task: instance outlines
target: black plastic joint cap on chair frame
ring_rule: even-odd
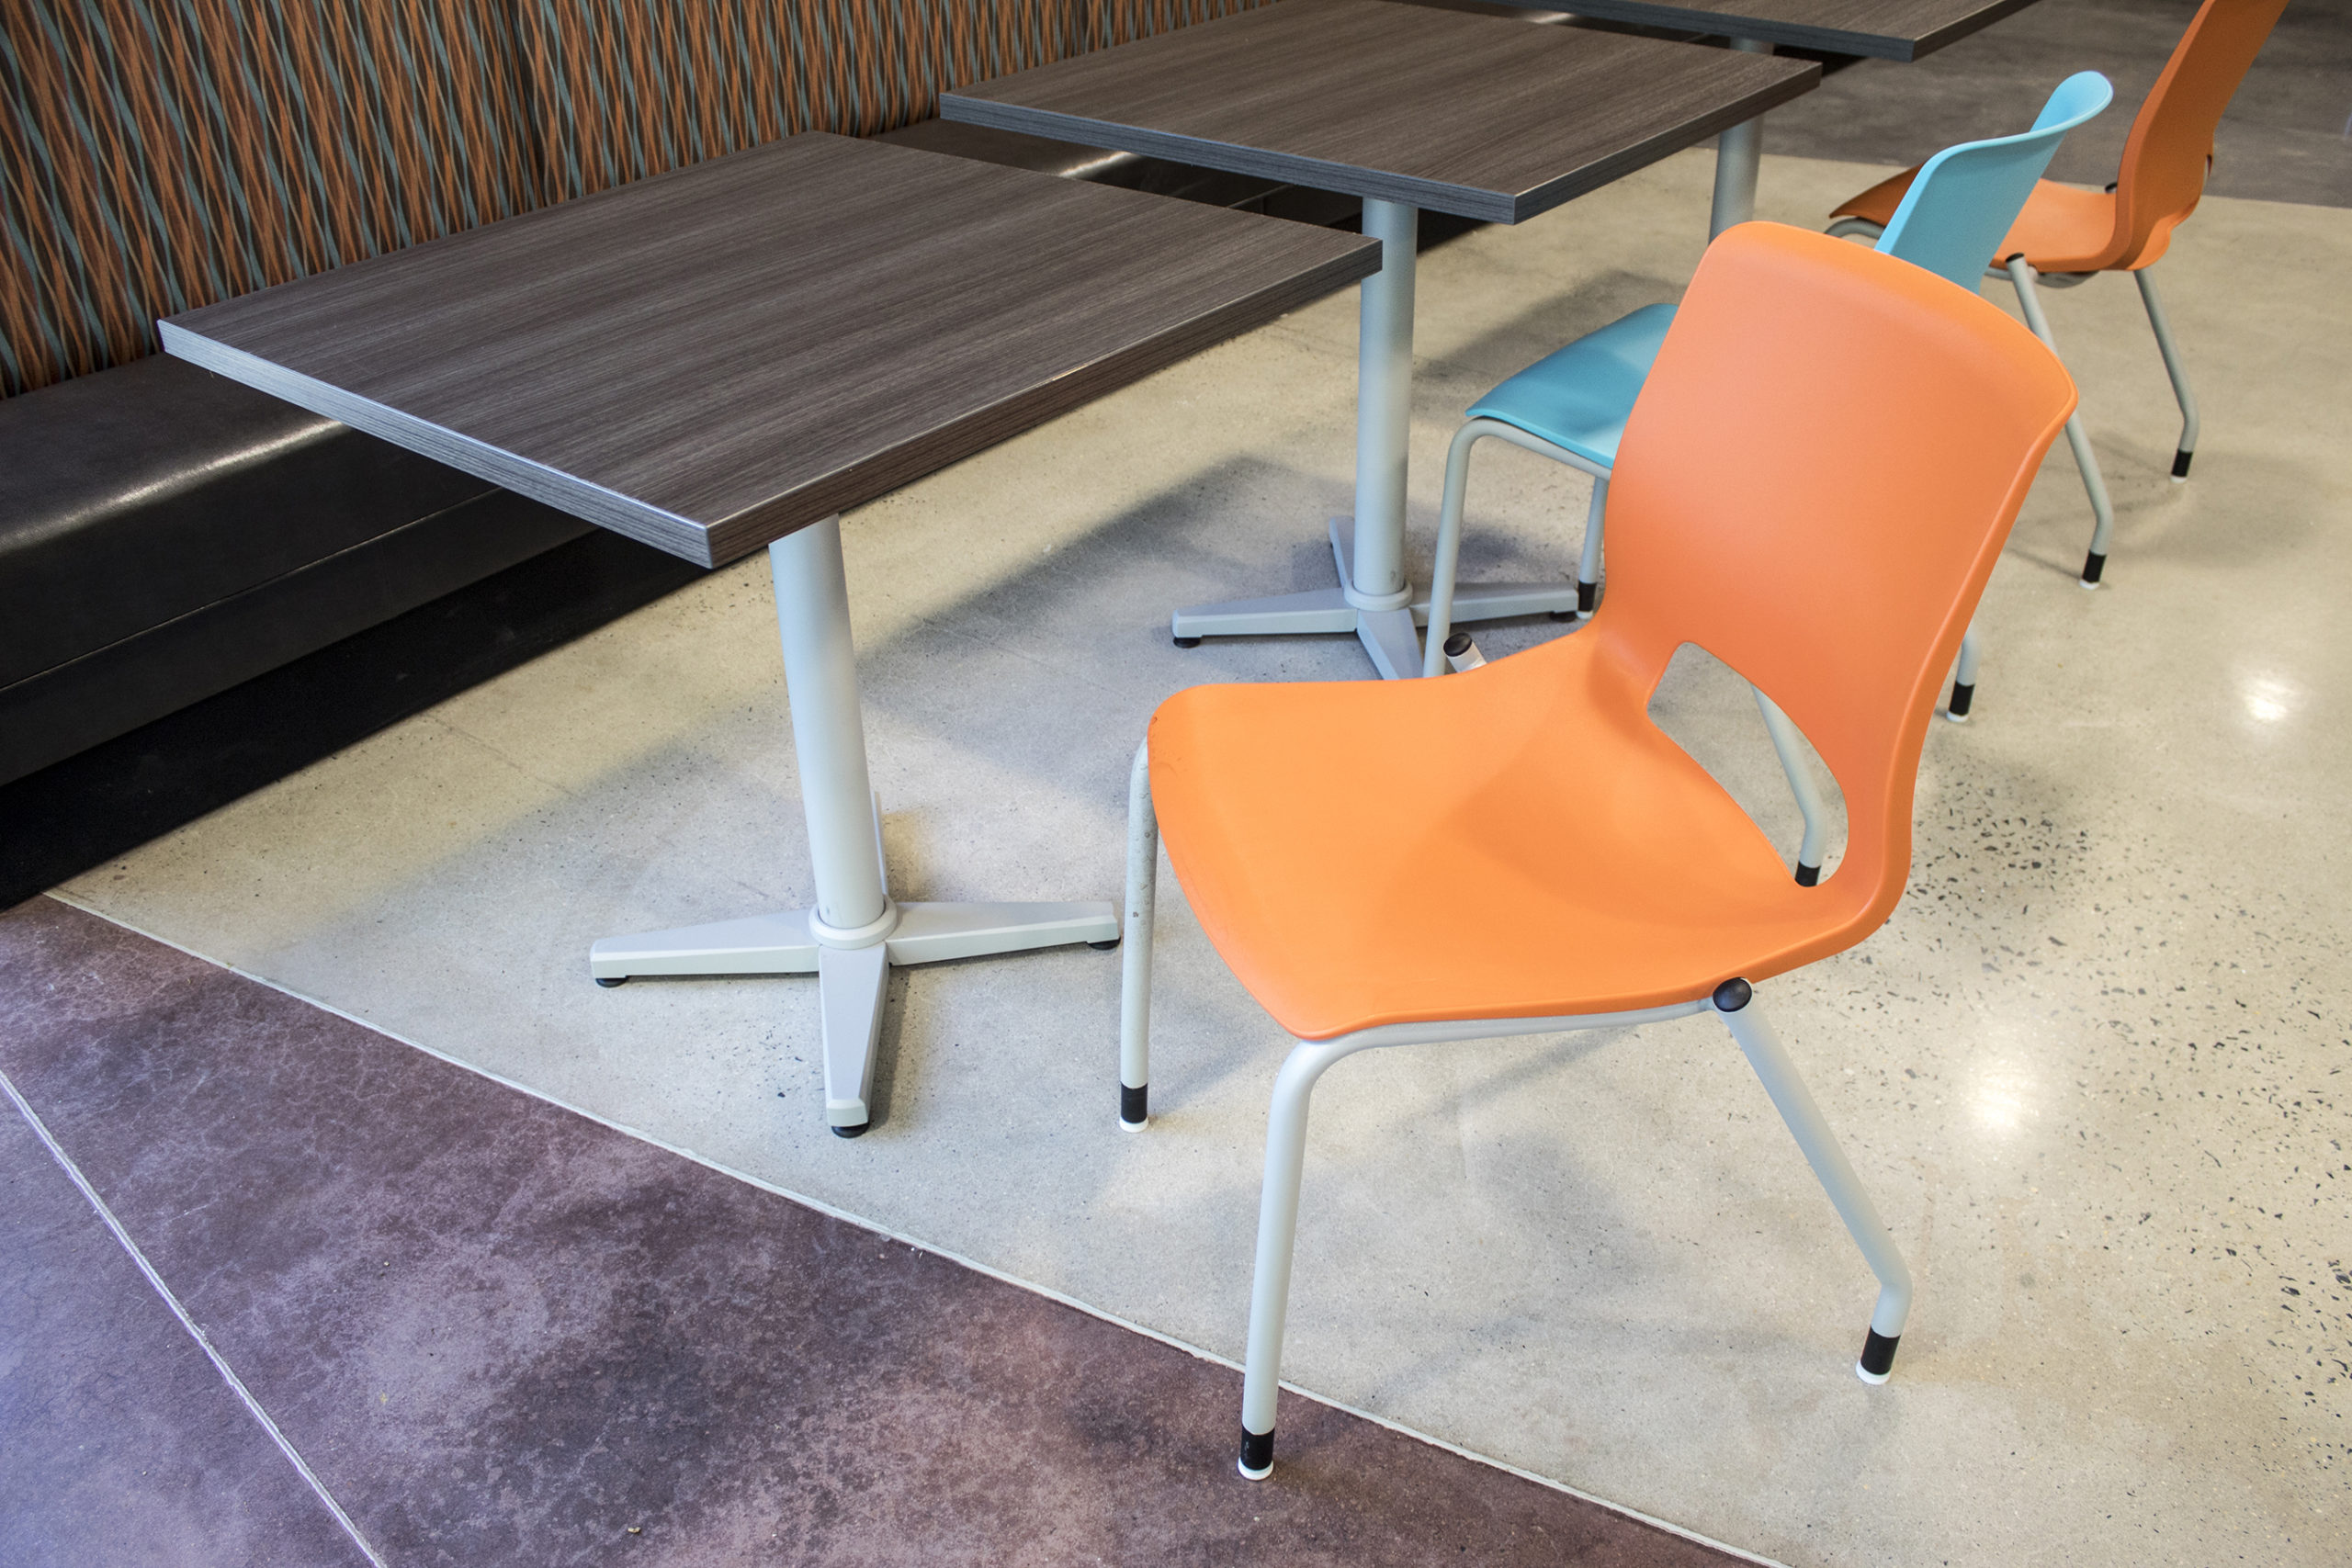
[[[2188,476],[2194,454],[2188,450],[2177,450],[2174,458],[2170,476],[2177,479],[2184,479]]]
[[[1712,998],[1713,1003],[1719,1011],[1729,1013],[1742,1010],[1752,999],[1753,990],[1748,982],[1741,978],[1733,978],[1724,982],[1715,988]]]
[[[2087,554],[2080,581],[2086,584],[2096,584],[2100,581],[2106,558],[2103,553],[2094,551]]]
[[[1270,1430],[1262,1434],[1250,1432],[1245,1427],[1239,1459],[1239,1467],[1244,1474],[1252,1479],[1261,1479],[1271,1472],[1273,1454],[1273,1432]]]
[[[1120,1091],[1120,1116],[1123,1123],[1130,1128],[1142,1126],[1148,1122],[1148,1085],[1132,1087],[1122,1084]]]
[[[1890,1373],[1901,1336],[1882,1336],[1874,1328],[1868,1331],[1865,1345],[1859,1361],[1860,1368],[1871,1376],[1883,1379]]]
[[[1968,717],[1973,703],[1973,684],[1956,682],[1951,691],[1947,709],[1949,716],[1955,720]]]

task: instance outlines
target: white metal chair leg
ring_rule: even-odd
[[[1976,624],[1973,619],[1961,648],[1952,688],[1944,716],[1952,723],[1967,722],[1972,706],[1980,655],[1980,637]]]
[[[2182,414],[2183,425],[2170,475],[2174,482],[2184,482],[2189,471],[2199,433],[2199,409],[2153,277],[2153,267],[2143,267],[2132,274],[2157,342]]]
[[[1817,886],[1826,848],[1827,810],[1809,769],[1805,766],[1795,725],[1759,688],[1750,687],[1805,825],[1793,877],[1801,886]]]
[[[2086,590],[2098,587],[2109,547],[2113,525],[2112,508],[2102,474],[2083,425],[2079,410],[2066,422],[2065,434],[2095,514],[2095,531],[2080,580]],[[2054,354],[2058,352],[2035,286],[2033,269],[2021,255],[2007,260],[2005,269],[2014,287],[2029,326]]]
[[[1595,474],[1585,534],[1579,558],[1577,590],[1577,608],[1579,615],[1589,615],[1596,606],[1603,543],[1604,518],[1610,481],[1609,477]]]
[[[1431,679],[1446,671],[1445,647],[1454,619],[1460,546],[1469,460],[1475,443],[1491,435],[1591,475],[1597,480],[1581,561],[1577,597],[1579,610],[1590,608],[1590,593],[1597,590],[1600,541],[1600,525],[1610,472],[1577,454],[1504,422],[1488,418],[1468,420],[1457,432],[1449,448],[1426,619],[1422,675]]]
[[[1912,1301],[1912,1278],[1893,1237],[1810,1094],[1787,1051],[1752,1001],[1752,988],[1743,980],[1731,980],[1715,991],[1714,1007],[1754,1069],[1880,1283],[1880,1292],[1856,1371],[1864,1382],[1880,1384],[1887,1381]]]
[[[1149,993],[1159,837],[1150,787],[1148,740],[1138,747],[1131,771],[1120,1022],[1120,1125],[1124,1131],[1142,1131],[1148,1121]]]
[[[1273,1440],[1282,1352],[1311,1091],[1322,1074],[1333,1064],[1365,1045],[1344,1036],[1332,1042],[1301,1042],[1293,1049],[1279,1073],[1270,1106],[1263,1181],[1245,1363],[1242,1444],[1238,1467],[1244,1477],[1260,1481],[1272,1474]]]
[[[1453,599],[1456,588],[1462,525],[1469,457],[1476,441],[1488,433],[1480,427],[1489,422],[1471,421],[1460,428],[1451,443],[1442,486],[1440,526],[1435,546],[1424,647],[1422,675],[1431,679],[1445,671],[1443,649],[1451,632]]]

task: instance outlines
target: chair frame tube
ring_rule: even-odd
[[[1496,437],[1586,473],[1596,480],[1579,571],[1579,608],[1586,608],[1587,586],[1596,584],[1601,547],[1600,529],[1611,469],[1507,423],[1481,417],[1468,421],[1457,431],[1450,446],[1442,491],[1440,525],[1435,548],[1423,658],[1422,676],[1432,679],[1445,671],[1443,649],[1452,626],[1470,452],[1479,439]]]
[[[1123,937],[1120,1040],[1121,1128],[1139,1132],[1148,1124],[1149,997],[1159,838],[1150,786],[1148,739],[1137,747],[1131,770],[1129,799],[1127,866]]]
[[[2065,434],[2095,515],[2095,531],[2079,582],[2087,591],[2098,587],[2109,548],[2113,528],[2113,511],[2098,462],[2088,440],[2079,408],[2066,420]],[[2003,269],[2013,286],[2029,326],[2054,355],[2059,353],[2040,299],[2036,283],[2039,274],[2021,254],[2007,259]]]
[[[1252,1481],[1270,1477],[1310,1102],[1313,1090],[1325,1072],[1350,1055],[1373,1048],[1635,1026],[1714,1010],[1749,1062],[1881,1286],[1857,1374],[1868,1383],[1884,1383],[1910,1309],[1914,1284],[1900,1250],[1777,1034],[1753,1005],[1751,987],[1733,980],[1707,998],[1631,1011],[1536,1019],[1468,1020],[1380,1026],[1324,1041],[1298,1041],[1279,1071],[1271,1100],[1244,1372],[1240,1473]]]
[[[2186,482],[2199,439],[2199,419],[2197,402],[2153,276],[2153,265],[2137,269],[2132,275],[2162,355],[2182,414],[2183,423],[2170,476],[2174,482]]]

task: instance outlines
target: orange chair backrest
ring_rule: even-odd
[[[1917,266],[1808,231],[1755,222],[1731,229],[1706,252],[1626,426],[1610,496],[1611,590],[1587,633],[1641,691],[1652,691],[1678,647],[1693,642],[1758,685],[1798,723],[1838,782],[1848,807],[1848,843],[1840,869],[1822,886],[1873,925],[1894,908],[1907,875],[1914,778],[1936,694],[2041,458],[2075,406],[2075,389],[2060,362],[2030,333],[1985,300]]]
[[[2136,116],[2124,151],[2117,189],[2116,266],[2130,267],[2193,210],[2201,196],[2219,120],[2284,9],[2288,0],[2205,0]]]

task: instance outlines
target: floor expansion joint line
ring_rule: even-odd
[[[95,918],[347,1021],[452,1066],[765,1192],[942,1259],[1238,1373],[1242,1363],[1076,1298],[811,1196],[788,1189],[384,1028],[379,1024],[251,971],[205,954],[51,890],[47,897]],[[1761,1568],[1790,1568],[1787,1564],[1600,1495],[1283,1380],[1279,1387],[1308,1401],[1405,1437]],[[176,1313],[181,1308],[8,1082],[1,1074],[0,1083],[111,1227]],[[181,1318],[308,1479],[311,1474],[183,1312]],[[311,1479],[322,1498],[328,1495]]]
[[[6,1075],[0,1070],[0,1089],[50,1155],[81,1193],[172,1314],[356,1546],[376,1568],[390,1567],[265,1408],[210,1341],[101,1197]]]

